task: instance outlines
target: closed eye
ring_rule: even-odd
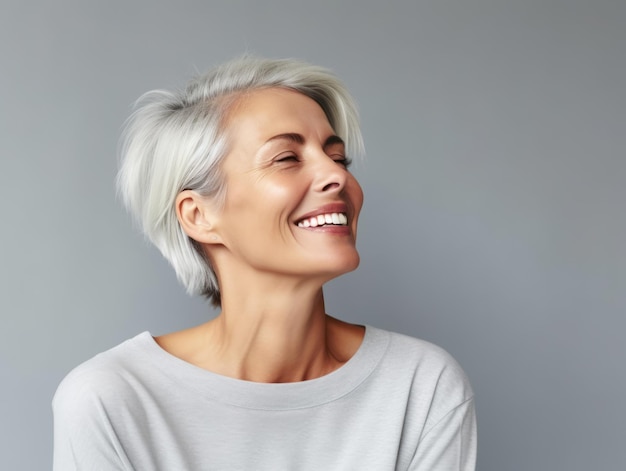
[[[340,165],[341,165],[347,169],[350,165],[351,165],[352,161],[351,159],[345,156],[341,155],[336,155],[338,156],[332,156],[333,160]]]
[[[297,156],[293,155],[286,155],[276,159],[275,158],[275,162],[298,162],[299,160]]]

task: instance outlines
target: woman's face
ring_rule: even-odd
[[[226,200],[216,225],[223,246],[241,266],[268,273],[320,278],[324,281],[356,268],[360,262],[355,246],[357,220],[363,201],[362,189],[346,167],[347,158],[342,140],[336,136],[320,106],[313,100],[296,92],[279,88],[257,90],[241,98],[231,111],[227,123],[231,149],[223,163],[222,169],[226,182]]]

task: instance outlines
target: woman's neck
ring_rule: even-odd
[[[256,295],[247,288],[241,296],[222,296],[222,313],[214,319],[197,327],[158,338],[159,344],[167,351],[195,365],[225,376],[257,382],[275,383],[280,382],[294,382],[317,378],[333,371],[349,360],[359,347],[363,336],[363,328],[339,321],[325,314],[322,288],[312,289],[301,288],[296,290],[277,290]]]
[[[322,292],[320,288],[316,293],[293,293],[290,297],[284,291],[260,298],[223,299],[223,311],[209,326],[211,345],[216,347],[214,352],[220,359],[219,363],[222,368],[229,364],[227,375],[258,382],[285,382],[300,381],[323,375],[336,368],[336,362],[327,344],[327,326]]]

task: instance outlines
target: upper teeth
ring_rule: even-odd
[[[298,224],[299,227],[315,227],[324,225],[328,224],[339,225],[347,225],[347,216],[343,213],[328,213],[311,217],[300,221]]]

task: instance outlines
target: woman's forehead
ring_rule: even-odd
[[[229,114],[226,125],[231,138],[235,141],[244,140],[257,145],[261,145],[280,135],[296,135],[307,136],[313,132],[332,133],[332,129],[324,112],[318,103],[312,99],[298,92],[283,88],[266,88],[246,93],[233,106]]]

